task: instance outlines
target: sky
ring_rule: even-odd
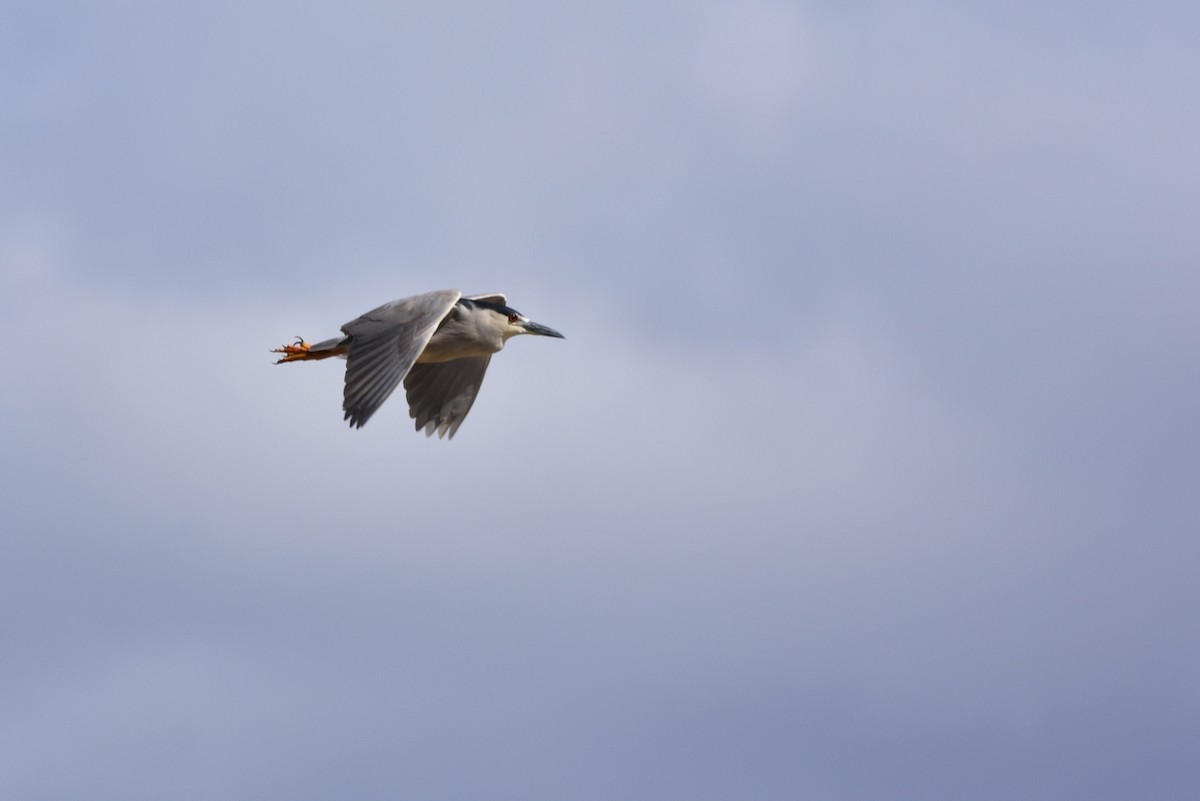
[[[489,799],[493,801],[1194,799],[1200,791],[1200,422],[1200,101],[1200,11],[1194,3],[678,2],[540,3],[22,2],[0,4],[0,578],[0,797],[34,799]],[[475,408],[452,442],[417,434],[398,396],[357,431],[341,420],[341,362],[273,366],[270,349],[301,335],[314,342],[381,302],[446,287],[493,293],[567,339],[516,338],[494,359]]]

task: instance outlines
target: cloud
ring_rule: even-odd
[[[655,798],[934,797],[1171,797],[1195,781],[1183,748],[1196,732],[1193,641],[1195,480],[1194,241],[1187,226],[1192,115],[1171,99],[1197,70],[1179,34],[1104,12],[1094,25],[1023,15],[760,4],[458,12],[433,7],[282,11],[270,4],[51,20],[30,10],[21,24],[42,46],[7,52],[24,76],[9,113],[0,204],[14,223],[0,232],[0,430],[5,542],[0,599],[6,609],[0,784],[7,796],[119,796]],[[514,340],[493,362],[476,408],[452,444],[419,436],[396,397],[360,432],[340,420],[341,364],[273,366],[267,350],[298,334],[317,339],[385,299],[445,286],[507,293],[515,307],[567,334],[566,341]]]

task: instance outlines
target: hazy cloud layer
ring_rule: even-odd
[[[7,346],[0,389],[0,599],[7,656],[0,667],[0,794],[7,798],[838,799],[1193,798],[1200,783],[1192,752],[1200,732],[1198,606],[1200,324],[1197,12],[1188,4],[1025,4],[988,10],[909,5],[748,2],[514,6],[357,3],[306,9],[274,4],[9,4],[0,48],[0,334]],[[569,338],[512,342],[494,361],[477,406],[452,444],[419,437],[396,399],[359,432],[340,421],[340,364],[271,366],[267,350],[297,334],[321,338],[380,301],[446,286],[495,292]]]

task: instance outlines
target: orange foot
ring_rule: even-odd
[[[285,345],[279,348],[270,350],[273,353],[279,353],[284,354],[282,358],[278,359],[275,363],[277,364],[287,362],[308,359],[311,345],[298,336],[295,343],[290,345]]]

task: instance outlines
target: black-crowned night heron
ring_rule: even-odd
[[[521,333],[563,338],[556,330],[533,322],[507,305],[504,294],[463,297],[458,290],[442,290],[389,302],[340,327],[345,335],[310,345],[302,339],[271,351],[284,354],[277,363],[321,359],[337,356],[347,358],[343,409],[351,427],[362,427],[402,381],[416,429],[452,438],[473,405],[492,354],[502,349],[508,339]]]

